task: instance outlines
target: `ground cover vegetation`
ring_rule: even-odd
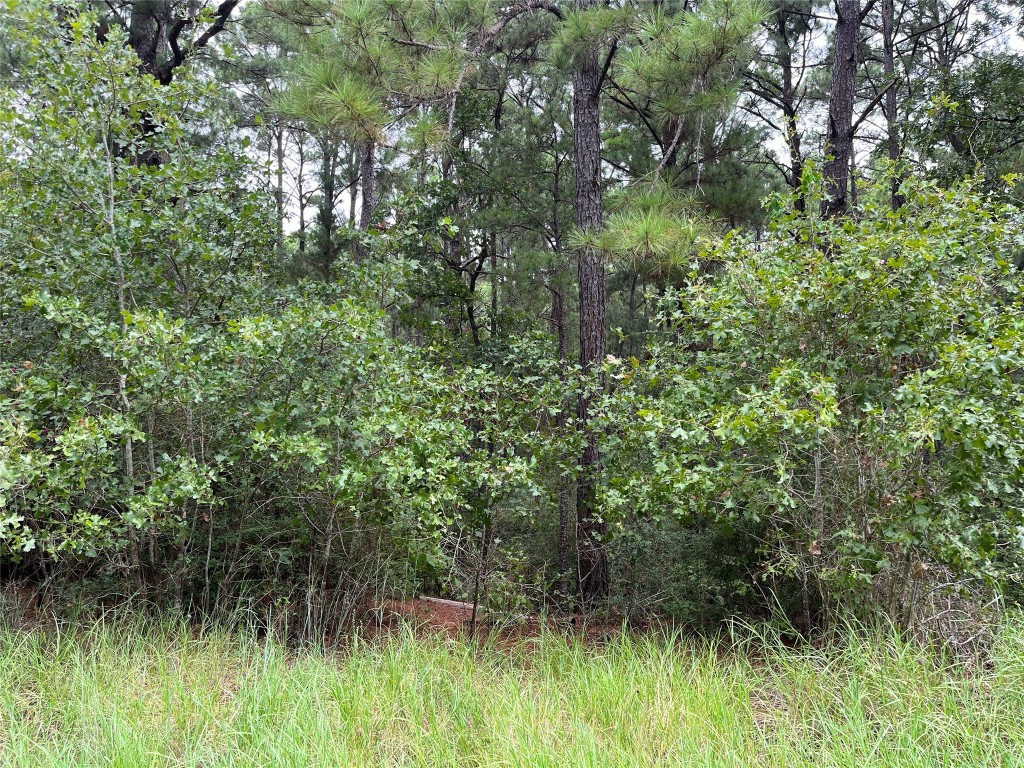
[[[246,634],[216,632],[199,634],[187,624],[143,625],[113,621],[82,632],[0,632],[0,754],[9,765],[56,766],[500,766],[829,766],[1017,766],[1024,751],[1024,727],[1018,714],[1024,704],[1024,635],[1017,620],[1003,631],[983,668],[962,665],[888,632],[843,634],[829,649],[794,649],[780,644],[778,636],[737,634],[723,645],[668,637],[623,638],[601,646],[584,646],[555,633],[504,649],[405,634],[383,643],[358,644],[341,654],[293,649]]]
[[[489,620],[543,612],[664,618],[693,625],[773,617],[806,633],[879,618],[969,650],[1000,609],[1019,600],[1024,536],[1024,419],[1020,92],[1015,7],[1002,2],[678,2],[351,0],[87,3],[0,1],[0,539],[0,577],[32,591],[50,613],[75,604],[124,603],[204,620],[244,617],[293,640],[336,639],[381,598],[417,593],[472,602]],[[628,677],[654,659],[656,675],[636,681],[665,716],[682,713],[711,675],[725,680],[700,707],[713,735],[680,722],[659,739],[665,757],[682,748],[803,763],[812,741],[840,759],[840,721],[873,745],[875,707],[891,707],[886,679],[865,665],[873,653],[897,677],[931,664],[915,651],[855,644],[744,677],[750,664],[621,644],[584,669],[574,646],[546,645],[533,669],[493,668],[465,654],[397,644],[334,669],[311,657],[289,667],[277,646],[230,648],[242,685],[229,697],[176,677],[180,653],[212,665],[233,641],[143,640],[117,663],[106,636],[64,645],[7,634],[2,641],[11,749],[85,761],[166,737],[181,740],[153,750],[203,764],[241,738],[259,755],[284,747],[245,719],[302,710],[301,729],[329,717],[304,691],[387,677],[408,656],[410,669],[467,667],[466,694],[494,732],[528,740],[542,709],[588,725],[590,742],[536,735],[537,763],[648,738],[639,719],[601,726],[587,719],[596,685],[618,703]],[[943,683],[927,673],[919,714],[884,743],[926,764],[943,739],[969,765],[986,732],[989,763],[1011,754],[1021,735],[993,712],[1020,691],[983,688],[992,677]],[[103,689],[93,665],[166,663],[157,699],[179,684],[198,718],[150,733],[121,694]],[[432,736],[428,712],[386,746],[395,761],[422,762],[463,740],[469,765],[503,746],[498,735],[471,742],[468,724]],[[822,689],[778,715],[780,742],[770,747],[750,708],[754,690],[773,675]],[[34,721],[16,710],[24,696],[55,702],[74,688],[83,698],[64,747],[43,744],[51,709]],[[14,681],[19,643],[40,643],[31,652],[71,671],[44,691],[31,665]],[[357,735],[315,754],[346,748],[368,760],[378,747]],[[846,653],[854,666],[832,681],[823,670]],[[211,712],[240,724],[215,733],[203,730]],[[563,699],[556,667],[579,676]],[[86,715],[87,700],[129,719]],[[1011,653],[989,675],[1017,676]],[[256,663],[273,673],[262,682],[247,677]]]

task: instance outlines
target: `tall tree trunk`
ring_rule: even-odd
[[[490,337],[493,339],[497,338],[498,332],[498,314],[499,304],[497,234],[495,231],[490,234],[490,276],[491,298]]]
[[[891,204],[894,209],[901,207],[904,201],[899,191],[902,179],[898,168],[901,152],[897,120],[897,90],[895,86],[894,25],[895,14],[894,0],[882,0],[881,13],[883,32],[883,61],[884,85],[887,89],[883,100],[883,111],[887,128],[887,154],[891,164]]]
[[[782,90],[779,101],[783,115],[785,138],[790,157],[790,176],[788,180],[790,186],[796,193],[795,208],[801,212],[805,211],[805,198],[802,191],[803,161],[801,143],[802,137],[799,131],[797,105],[797,90],[794,81],[794,70],[793,49],[787,34],[787,11],[780,9],[776,16],[781,43],[778,56],[782,75]]]
[[[596,234],[603,225],[603,207],[601,183],[600,87],[601,73],[597,49],[586,52],[573,72],[574,161],[576,173],[575,208],[578,226],[585,234]],[[578,404],[578,417],[586,435],[586,445],[582,456],[577,498],[578,576],[583,606],[608,594],[609,580],[607,558],[602,541],[605,529],[597,504],[597,481],[601,460],[596,433],[590,427],[593,393],[581,392]],[[580,249],[578,256],[580,360],[583,373],[598,374],[605,356],[605,273],[602,254],[590,246]],[[595,0],[577,0],[577,8],[582,10],[595,5]]]
[[[105,121],[102,128],[102,139],[106,163],[107,188],[104,203],[106,224],[110,240],[110,248],[116,276],[117,305],[121,319],[121,336],[126,337],[128,332],[127,313],[131,298],[130,287],[120,247],[117,223],[117,179],[114,160],[116,152],[109,123]],[[128,551],[140,597],[147,599],[147,585],[142,561],[138,531],[134,527],[128,526]],[[126,431],[124,441],[124,470],[128,485],[128,499],[135,496],[137,482],[134,465],[134,443],[131,431]],[[131,418],[132,406],[128,396],[127,373],[123,368],[118,373],[117,384],[121,412],[126,420]]]
[[[307,232],[305,211],[306,199],[304,185],[305,163],[305,140],[302,133],[296,135],[296,146],[298,162],[298,169],[296,175],[296,189],[298,204],[298,216],[299,220],[298,239],[299,253],[304,257],[306,252]]]
[[[320,258],[322,271],[326,280],[330,279],[331,271],[335,258],[334,242],[335,236],[336,176],[336,169],[338,157],[338,145],[327,139],[323,144],[321,175],[322,181],[322,199],[320,213],[321,234],[322,238]]]
[[[569,531],[571,516],[571,488],[568,478],[558,477],[558,503],[559,521],[558,540],[559,588],[565,597],[569,597],[574,591],[570,582],[569,551],[570,544]],[[556,335],[560,365],[560,377],[563,384],[567,384],[568,341],[566,331],[567,321],[564,296],[561,289],[556,285],[551,285],[551,320],[552,332]],[[565,435],[568,430],[568,404],[558,410],[556,424],[559,435]]]
[[[860,17],[859,0],[836,0],[837,21],[835,31],[831,89],[830,93],[828,126],[825,153],[828,158],[824,171],[825,183],[825,197],[821,204],[822,216],[833,217],[843,215],[849,207],[850,164],[853,152],[853,113],[855,96]]]
[[[285,250],[284,235],[285,202],[284,183],[284,161],[285,157],[284,146],[284,127],[280,123],[276,126],[275,133],[276,153],[275,162],[276,178],[275,199],[277,219],[276,246],[278,258],[283,258]]]
[[[377,202],[376,183],[376,164],[375,160],[376,146],[374,140],[368,139],[361,148],[360,166],[361,194],[361,203],[359,229],[362,233],[368,233]],[[367,258],[368,250],[365,244],[361,243],[357,247],[357,254],[360,259]]]

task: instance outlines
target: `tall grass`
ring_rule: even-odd
[[[509,649],[475,649],[463,643],[403,635],[385,643],[359,644],[345,653],[293,652],[271,641],[171,625],[147,626],[129,622],[103,624],[72,633],[0,629],[0,764],[14,766],[190,766],[199,767],[384,766],[800,766],[1024,766],[1024,624],[1007,626],[990,661],[984,666],[958,666],[894,636],[871,639],[855,633],[827,651],[787,649],[773,639],[749,640],[733,651],[682,639],[625,638],[602,647],[582,647],[553,634]]]

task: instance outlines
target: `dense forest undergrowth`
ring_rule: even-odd
[[[0,541],[0,580],[21,587],[52,616],[125,605],[203,625],[243,615],[286,643],[341,637],[380,601],[423,595],[469,602],[487,622],[539,616],[662,621],[713,630],[726,619],[775,620],[821,638],[848,622],[885,620],[916,637],[938,638],[967,654],[1019,599],[1024,535],[1024,359],[1021,74],[1012,4],[709,0],[700,3],[363,0],[84,3],[0,0]],[[213,736],[191,720],[149,734],[133,713],[126,731],[93,731],[86,700],[122,711],[86,667],[115,663],[102,632],[94,642],[5,634],[3,658],[31,652],[75,668],[48,693],[29,670],[4,696],[19,729],[10,748],[75,756],[72,740],[146,750],[145,739],[182,738],[157,753],[215,740],[280,738],[240,728]],[[942,731],[967,755],[990,727],[990,761],[1021,735],[989,708],[1020,689],[984,692],[967,679],[936,685],[922,718],[901,724],[891,743],[932,752]],[[412,654],[413,669],[436,662],[440,646],[397,645],[331,672],[315,659],[285,664],[282,649],[213,637],[191,647],[179,633],[162,651],[141,636],[131,675],[195,651],[205,665],[230,647],[244,670],[264,653],[278,683],[333,685],[331,675],[381,675],[387,654]],[[674,718],[713,659],[620,644],[608,659],[625,673],[654,653],[662,671],[642,684]],[[539,670],[486,670],[486,663],[469,677],[538,687],[499,710],[485,690],[470,692],[497,734],[516,706],[583,720]],[[248,718],[250,706],[307,708],[310,728],[323,716],[298,690],[279,694],[252,680],[245,696],[220,702],[209,688],[188,690],[201,720],[210,706]],[[783,722],[780,749],[799,764],[836,722],[806,709]],[[864,705],[853,671],[792,710],[849,696],[868,739],[888,681]],[[747,757],[766,747],[747,704],[712,714],[705,717],[746,718],[734,737],[723,719],[709,731]],[[82,708],[66,727],[18,713],[22,697],[57,700],[79,684]],[[425,730],[395,735],[397,762],[451,746]],[[834,657],[796,658],[778,674],[822,676]],[[625,720],[598,738],[647,739],[643,725]],[[540,653],[545,664],[575,664],[572,645]],[[861,665],[871,651],[850,641],[834,652]],[[462,735],[469,752],[503,749],[498,735],[479,742]],[[551,755],[591,748],[552,734]],[[958,722],[942,707],[978,695]],[[993,675],[1019,675],[1019,660],[1004,656]],[[683,718],[665,739],[698,739]],[[68,740],[63,748],[36,740],[50,727]],[[740,686],[741,657],[719,671]],[[373,751],[361,735],[336,747]],[[477,664],[462,651],[444,664]]]

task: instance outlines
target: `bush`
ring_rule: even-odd
[[[184,74],[167,87],[141,75],[121,31],[97,41],[93,18],[84,13],[61,18],[43,3],[21,7],[8,35],[23,65],[16,80],[0,97],[0,135],[12,149],[0,161],[0,233],[3,239],[0,305],[5,337],[0,352],[0,558],[15,561],[23,571],[104,577],[122,589],[130,575],[142,596],[208,611],[247,606],[265,613],[300,607],[305,631],[324,631],[345,617],[364,591],[412,573],[418,579],[445,567],[444,531],[485,526],[494,507],[513,494],[538,496],[535,473],[546,451],[535,415],[565,398],[542,344],[512,344],[508,361],[451,368],[437,349],[409,346],[389,336],[387,317],[375,301],[382,285],[401,291],[402,263],[351,268],[345,285],[287,284],[273,263],[269,191],[252,185],[255,167],[231,130],[214,140],[202,131],[216,103],[209,90]],[[62,45],[59,58],[44,54]]]
[[[890,211],[884,182],[869,191],[855,217],[835,222],[788,211],[781,205],[764,240],[732,234],[706,251],[686,286],[664,296],[661,332],[647,360],[614,361],[608,368],[620,387],[606,402],[609,470],[604,496],[607,509],[658,521],[670,513],[683,519],[710,519],[759,541],[761,556],[753,569],[760,580],[793,579],[802,585],[807,613],[819,606],[881,607],[908,623],[926,591],[947,582],[978,579],[1005,586],[1019,577],[1024,529],[1024,480],[1020,461],[1024,448],[1024,351],[1021,277],[1011,262],[1021,243],[1021,212],[979,192],[971,181],[947,191],[925,183],[907,183],[907,205]]]

